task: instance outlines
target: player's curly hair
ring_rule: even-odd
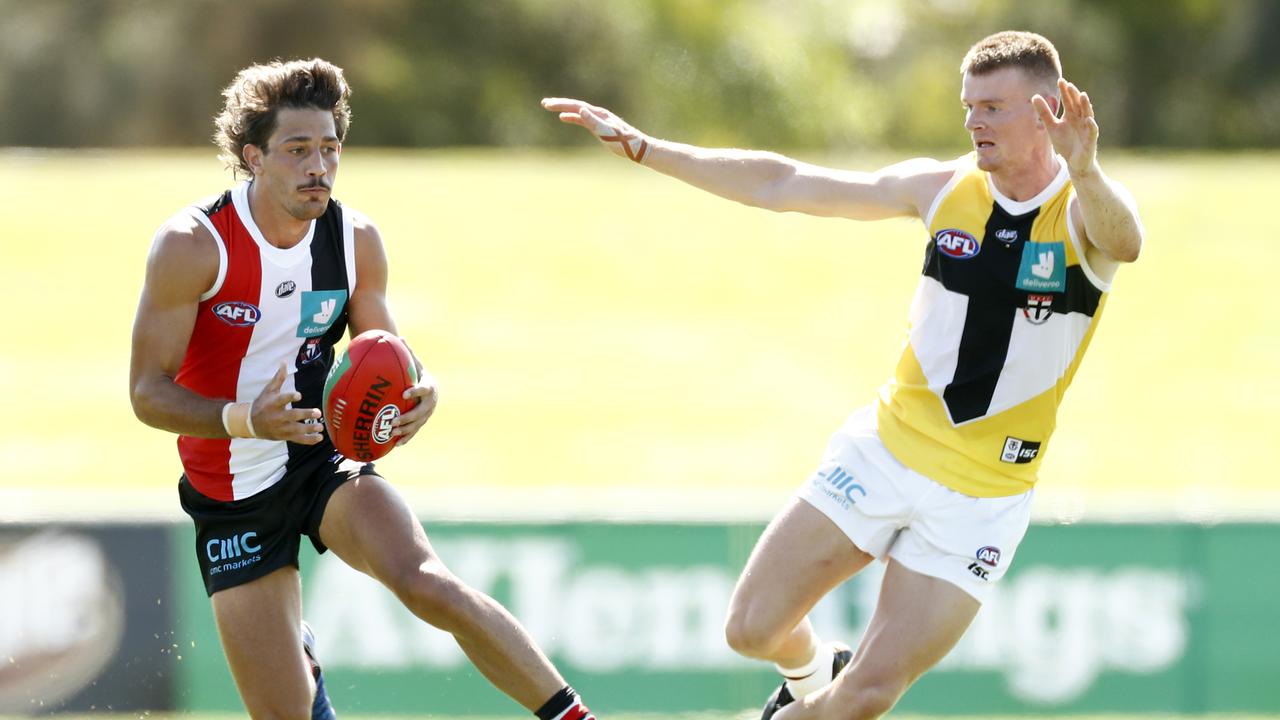
[[[1058,52],[1051,42],[1039,34],[1023,31],[1004,31],[989,36],[972,46],[966,54],[960,68],[962,74],[984,75],[1005,67],[1018,67],[1039,83],[1043,83],[1056,94],[1056,84],[1062,73]]]
[[[215,119],[214,141],[221,151],[220,157],[234,173],[253,174],[242,156],[245,145],[252,144],[265,149],[267,141],[276,128],[277,112],[282,108],[315,108],[332,112],[338,140],[343,141],[350,123],[349,97],[351,92],[344,78],[342,69],[322,59],[316,58],[309,60],[277,61],[249,66],[240,71],[222,93],[225,100],[223,109]]]

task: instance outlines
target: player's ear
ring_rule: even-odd
[[[254,144],[245,144],[242,150],[242,158],[250,170],[254,175],[258,174],[261,168],[263,155],[265,154],[262,148]]]

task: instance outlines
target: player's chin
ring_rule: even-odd
[[[297,204],[290,210],[290,214],[298,220],[314,220],[323,216],[327,208],[328,202],[328,195],[323,196],[307,197],[301,202]]]

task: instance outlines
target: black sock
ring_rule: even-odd
[[[535,713],[539,720],[596,720],[572,688],[566,685],[543,704]]]

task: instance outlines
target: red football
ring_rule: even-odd
[[[392,435],[392,422],[402,413],[411,409],[417,403],[403,398],[403,393],[418,382],[416,368],[408,346],[397,336],[381,330],[369,330],[352,339],[329,372],[324,389],[322,410],[328,434],[338,452],[349,458],[368,462],[384,456],[394,448],[397,438]]]

